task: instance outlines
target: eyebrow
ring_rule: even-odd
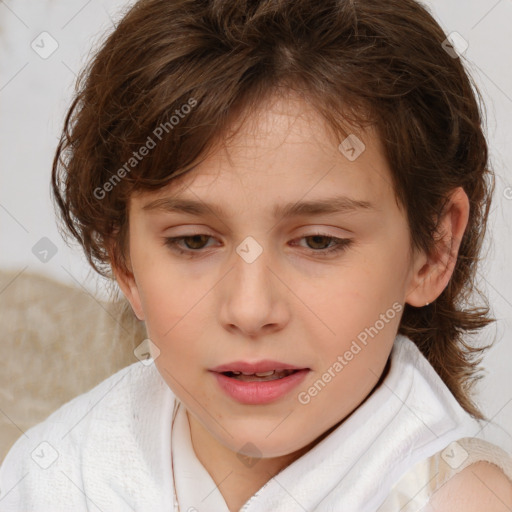
[[[274,205],[273,212],[274,218],[287,218],[301,216],[310,216],[327,214],[351,212],[359,210],[375,210],[375,206],[368,201],[358,200],[345,196],[337,196],[331,198],[282,204],[284,205]],[[206,202],[183,198],[167,197],[154,200],[146,204],[142,208],[143,211],[162,211],[172,213],[184,213],[196,216],[205,216],[213,214],[219,217],[228,217],[227,213],[222,206]]]

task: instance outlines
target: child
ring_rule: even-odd
[[[145,322],[148,338],[136,351],[141,359],[65,405],[17,440],[0,469],[0,511],[280,511],[498,511],[512,508],[512,463],[505,451],[482,438],[481,414],[469,394],[482,349],[470,344],[466,336],[491,323],[487,308],[470,307],[470,295],[490,204],[492,184],[478,104],[457,50],[425,8],[412,0],[311,1],[307,0],[140,0],[128,12],[82,74],[55,158],[52,179],[54,196],[67,229],[80,242],[91,265],[102,275],[116,280],[138,319]]]

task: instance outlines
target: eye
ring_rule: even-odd
[[[312,245],[318,247],[318,245],[323,246],[331,244],[328,248],[322,249],[313,249],[309,251],[321,256],[325,256],[345,250],[352,243],[352,239],[344,239],[320,233],[315,233],[317,234],[308,235],[301,238],[298,240],[305,239],[312,239]],[[311,241],[310,243],[307,245],[311,245]]]
[[[173,250],[180,254],[195,252],[197,252],[205,246],[201,240],[201,239],[205,239],[212,238],[211,236],[204,234],[194,234],[192,235],[188,235],[176,237],[165,238],[165,245],[169,247]],[[178,242],[187,241],[185,251],[182,247]],[[192,240],[191,245],[188,241]]]
[[[352,239],[344,239],[335,237],[321,233],[316,233],[299,238],[298,240],[312,239],[313,246],[317,246],[316,249],[307,248],[309,253],[320,256],[327,256],[331,254],[340,252],[349,247],[352,243]],[[168,247],[176,253],[188,255],[194,257],[194,253],[200,253],[205,246],[205,239],[214,238],[206,234],[191,234],[178,237],[168,237],[164,238],[164,245]],[[318,249],[318,245],[323,246],[327,245],[328,247]],[[182,241],[186,245],[183,249]]]

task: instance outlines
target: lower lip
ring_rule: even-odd
[[[236,380],[221,373],[213,372],[222,390],[233,399],[243,404],[254,405],[266,404],[277,400],[283,397],[302,382],[309,371],[307,368],[296,372],[286,377],[269,381],[259,381],[248,382]]]

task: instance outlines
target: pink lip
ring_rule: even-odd
[[[253,363],[242,361],[237,361],[215,367],[209,370],[211,371],[220,373],[228,371],[237,371],[247,373],[256,373],[265,372],[273,370],[286,370],[284,369],[300,370],[305,369],[290,364],[271,360],[262,360]]]
[[[308,369],[301,369],[286,377],[269,381],[254,382],[248,382],[240,381],[217,372],[212,373],[216,378],[219,385],[224,392],[233,399],[243,404],[252,405],[259,405],[269,403],[275,401],[284,396],[301,383],[310,370]],[[267,370],[257,370],[260,371],[268,371],[273,368],[266,366]],[[231,370],[222,370],[226,372]],[[234,370],[238,372],[243,370]]]

